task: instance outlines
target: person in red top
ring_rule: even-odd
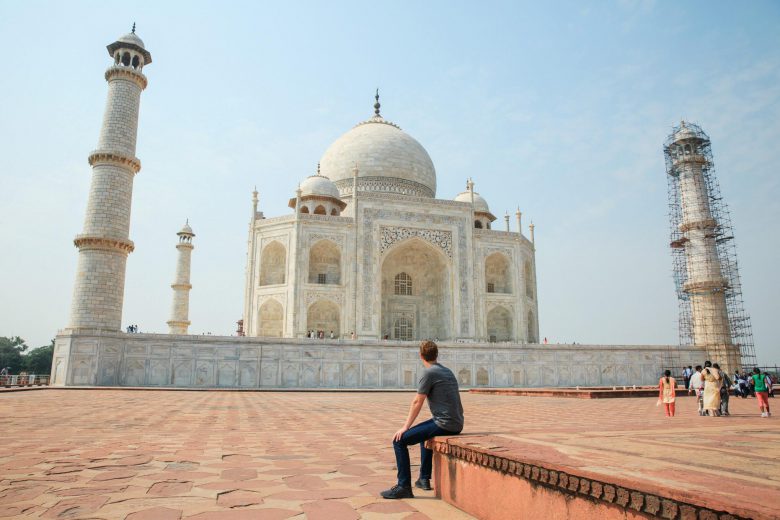
[[[675,413],[676,380],[671,375],[670,370],[665,370],[664,375],[659,381],[659,404],[663,403],[666,417],[674,417]]]

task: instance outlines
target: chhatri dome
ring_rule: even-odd
[[[474,211],[479,212],[490,213],[489,207],[486,200],[478,193],[474,191],[473,195],[474,205]],[[471,191],[467,190],[458,194],[454,199],[454,201],[471,203]]]
[[[320,161],[322,175],[332,180],[342,195],[351,194],[353,182],[353,169],[358,166],[358,183],[360,191],[386,192],[434,198],[436,193],[436,173],[432,160],[421,144],[402,130],[395,124],[384,119],[380,113],[379,95],[377,90],[374,116],[366,121],[360,123],[336,140],[326,151]]]

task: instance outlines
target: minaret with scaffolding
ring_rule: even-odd
[[[698,125],[683,121],[675,128],[664,144],[668,185],[673,271],[679,303],[679,337],[681,346],[694,346],[705,350],[707,359],[719,364],[728,373],[755,366],[756,362],[750,319],[744,308],[734,237],[729,211],[721,196],[719,185],[715,174],[710,139]]]

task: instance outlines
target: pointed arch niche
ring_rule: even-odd
[[[384,258],[381,269],[381,336],[387,335],[393,339],[409,340],[432,339],[449,339],[452,335],[452,312],[451,267],[448,259],[441,250],[420,239],[412,238],[399,243],[390,249]]]
[[[510,312],[504,306],[495,306],[487,315],[487,332],[490,342],[503,342],[512,340],[512,317]]]
[[[485,270],[486,292],[491,293],[501,293],[508,294],[512,292],[511,287],[510,262],[506,255],[496,251],[485,259]]]
[[[533,311],[529,311],[527,318],[527,343],[538,343],[538,337],[536,329],[536,324],[534,315]]]
[[[258,313],[258,336],[265,337],[282,337],[284,316],[284,310],[281,304],[276,299],[267,299],[260,307]]]
[[[337,285],[341,283],[341,253],[337,244],[330,240],[320,240],[311,247],[309,254],[309,264],[308,283],[331,284]]]
[[[274,241],[264,247],[261,256],[261,260],[259,282],[260,286],[268,285],[285,284],[286,260],[286,249],[279,241]]]
[[[336,338],[340,337],[340,307],[335,303],[328,300],[319,300],[311,305],[307,311],[307,330],[324,331],[324,338],[330,338],[331,330]]]

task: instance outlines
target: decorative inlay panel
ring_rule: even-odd
[[[390,226],[380,226],[380,253],[383,254],[394,244],[410,238],[420,238],[439,248],[450,258],[452,258],[452,232],[449,231]]]

